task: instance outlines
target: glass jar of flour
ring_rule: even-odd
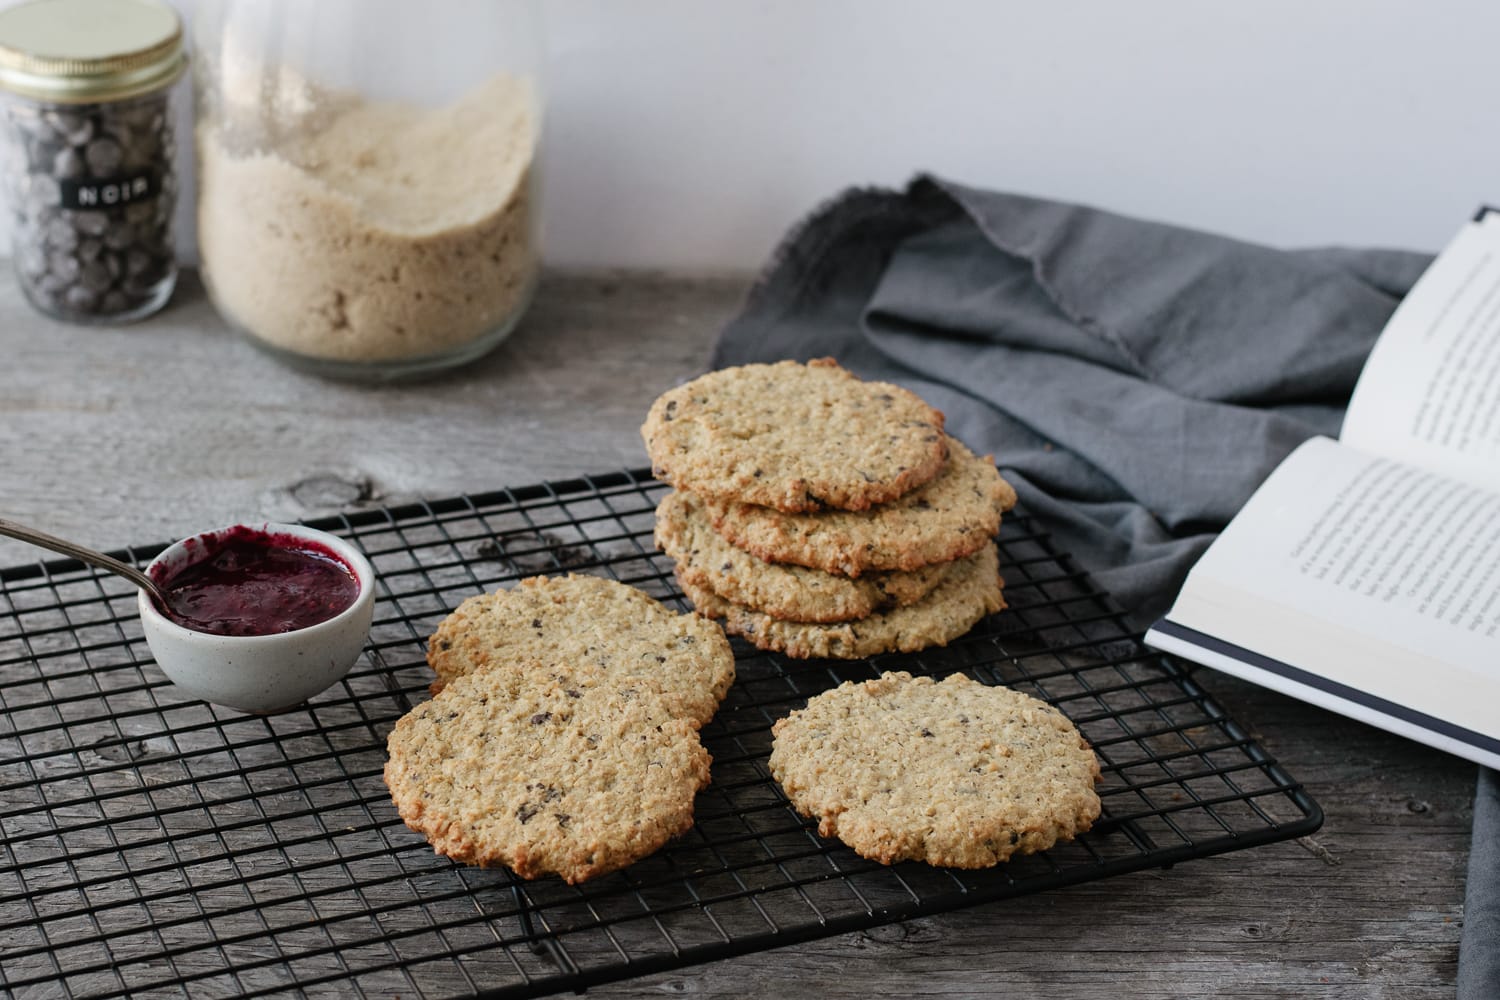
[[[543,57],[536,4],[509,0],[223,0],[194,9],[198,244],[206,287],[219,312],[258,346],[296,367],[330,377],[381,380],[429,374],[477,359],[505,338],[528,306],[538,275],[536,163],[542,108],[537,75]]]
[[[13,261],[19,284],[32,304],[47,314],[75,322],[125,322],[156,312],[170,298],[177,278],[173,225],[177,188],[174,129],[175,84],[186,67],[180,19],[172,8],[158,0],[33,0],[0,10],[0,92],[3,96],[3,138],[0,142],[0,178],[9,202]]]

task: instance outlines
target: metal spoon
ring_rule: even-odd
[[[6,535],[77,559],[86,563],[124,577],[144,591],[161,607],[168,607],[165,595],[155,582],[143,572],[125,563],[104,554],[18,523],[0,518],[0,535]]]

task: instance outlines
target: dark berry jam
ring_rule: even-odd
[[[306,539],[238,526],[227,531],[194,539],[188,548],[200,547],[203,553],[159,582],[167,597],[166,616],[179,625],[204,633],[229,636],[256,636],[289,632],[327,621],[352,606],[359,594],[359,584],[350,567],[327,547]]]

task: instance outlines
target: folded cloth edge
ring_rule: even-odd
[[[1500,995],[1500,772],[1480,767],[1476,787],[1457,979],[1456,1000],[1491,1000]]]

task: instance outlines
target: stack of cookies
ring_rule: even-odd
[[[573,884],[623,867],[653,852],[692,826],[695,794],[709,782],[710,758],[696,731],[712,717],[735,678],[732,650],[718,626],[695,615],[679,615],[632,587],[589,576],[530,577],[513,588],[469,598],[443,621],[429,641],[428,661],[437,675],[433,696],[400,719],[389,736],[384,778],[400,816],[441,854],[468,864],[509,867],[525,879],[554,874]]]
[[[987,456],[977,456],[943,431],[943,415],[909,391],[887,383],[862,381],[829,359],[723,368],[668,391],[656,400],[641,431],[656,475],[674,486],[656,511],[656,544],[675,561],[678,581],[700,614],[723,620],[726,631],[792,657],[856,658],[945,644],[1004,606],[994,535],[1017,497]]]

